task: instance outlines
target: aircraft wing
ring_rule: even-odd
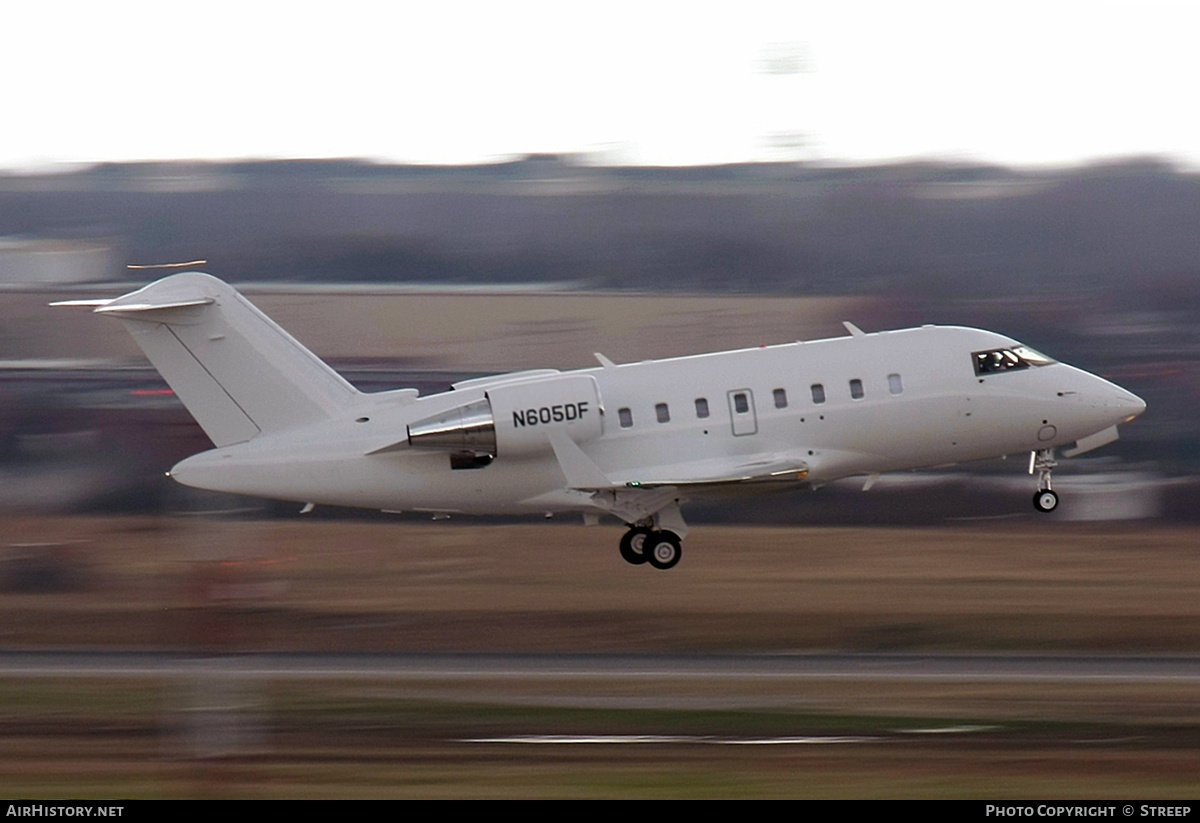
[[[808,476],[808,465],[801,458],[786,452],[774,452],[713,458],[647,466],[606,474],[564,433],[557,431],[551,437],[551,444],[571,488],[590,491],[622,489],[650,489],[666,487],[713,487],[765,482],[800,482]]]
[[[667,486],[715,486],[767,482],[795,482],[803,480],[808,475],[808,466],[803,461],[784,455],[769,453],[758,455],[709,459],[654,466],[620,472],[613,475],[612,479],[615,484],[629,488]]]

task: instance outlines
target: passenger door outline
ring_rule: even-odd
[[[753,395],[750,389],[743,388],[727,391],[727,398],[730,415],[732,432],[734,436],[752,435],[757,433],[757,418]],[[745,411],[738,411],[739,405],[738,399],[740,395],[744,400]]]

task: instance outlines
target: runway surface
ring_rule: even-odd
[[[250,676],[286,679],[335,678],[490,680],[506,678],[557,678],[768,679],[918,682],[1200,682],[1200,656],[1131,656],[995,654],[694,654],[445,654],[259,653],[212,655],[171,652],[40,651],[0,651],[0,677],[78,677],[85,676],[166,677],[196,673],[197,666]]]

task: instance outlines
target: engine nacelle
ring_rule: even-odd
[[[565,375],[548,379],[519,381],[490,388],[481,399],[408,425],[408,440],[411,447],[444,451],[454,454],[488,454],[498,457],[513,457],[551,450],[547,431],[558,427],[577,443],[599,437],[603,432],[603,412],[597,381],[589,375]]]
[[[497,456],[515,456],[543,452],[551,449],[546,431],[553,428],[561,429],[575,442],[580,443],[600,436],[603,432],[602,406],[597,382],[591,375],[566,375],[556,378],[502,385],[489,389],[486,394],[493,411],[497,444]]]

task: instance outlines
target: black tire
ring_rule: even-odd
[[[655,568],[661,570],[669,569],[677,565],[681,558],[682,551],[680,538],[674,533],[670,531],[663,531],[659,532],[652,532],[645,544],[645,554],[649,563]]]
[[[1033,504],[1035,509],[1040,512],[1046,513],[1054,511],[1057,508],[1059,501],[1058,495],[1052,490],[1046,489],[1037,491],[1033,497]]]
[[[627,562],[633,565],[640,565],[646,563],[648,559],[645,549],[646,542],[653,533],[651,529],[644,527],[635,527],[626,532],[619,544],[621,557]]]

